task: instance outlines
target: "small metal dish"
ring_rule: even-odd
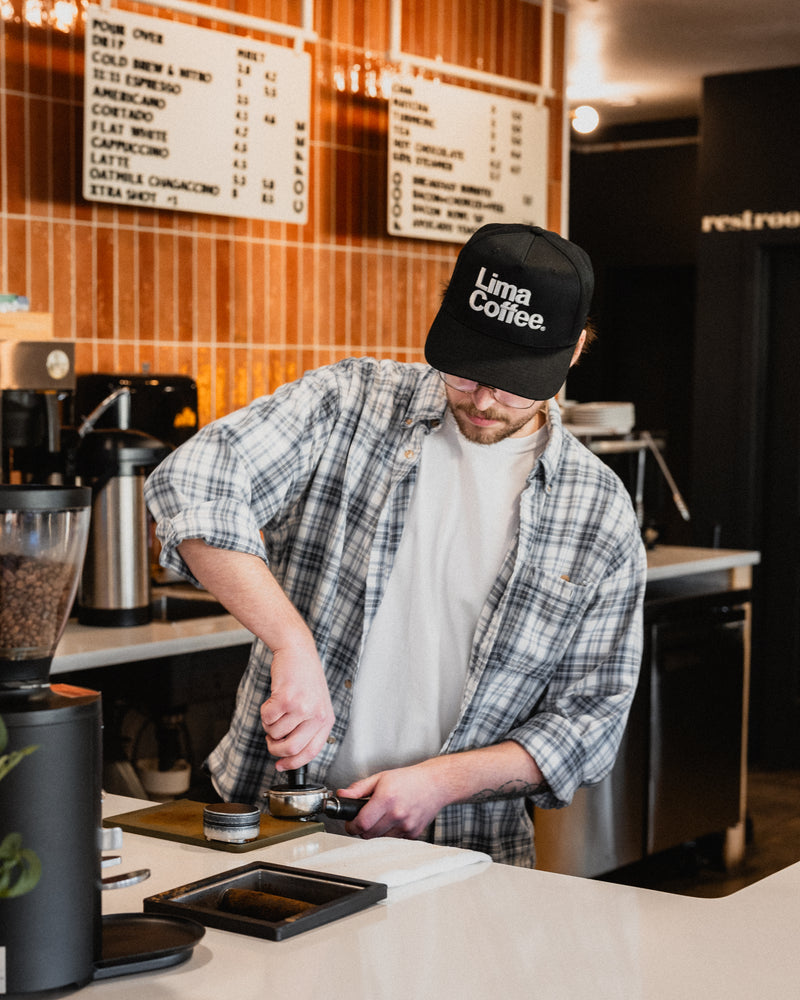
[[[256,807],[240,803],[223,803],[204,805],[203,814],[203,830],[205,838],[210,841],[239,844],[254,840],[259,836],[261,816],[260,812]]]

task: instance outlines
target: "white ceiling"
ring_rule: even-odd
[[[568,98],[571,107],[584,103],[593,104],[600,114],[602,126],[699,115],[703,76],[800,65],[800,0],[562,0],[568,11]]]

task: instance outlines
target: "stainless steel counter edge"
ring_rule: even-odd
[[[58,674],[162,657],[249,644],[254,637],[231,616],[225,615],[169,622],[157,621],[134,627],[112,628],[79,625],[70,620],[56,651],[51,673]],[[759,553],[755,551],[711,549],[677,546],[660,546],[648,553],[648,582],[660,581],[754,565],[760,561]]]

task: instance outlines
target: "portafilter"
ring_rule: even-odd
[[[273,817],[287,819],[312,820],[321,815],[348,821],[353,819],[369,800],[368,798],[350,798],[338,796],[323,785],[306,784],[306,769],[302,768],[285,772],[286,781],[272,787],[268,793],[269,812]]]

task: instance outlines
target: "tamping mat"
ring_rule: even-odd
[[[212,849],[236,853],[251,851],[282,841],[324,830],[322,822],[304,820],[300,821],[279,819],[266,814],[261,814],[259,835],[256,839],[240,844],[206,840],[204,835],[203,822],[203,812],[205,804],[186,799],[180,799],[104,818],[104,827],[119,827],[124,831],[207,847]]]

